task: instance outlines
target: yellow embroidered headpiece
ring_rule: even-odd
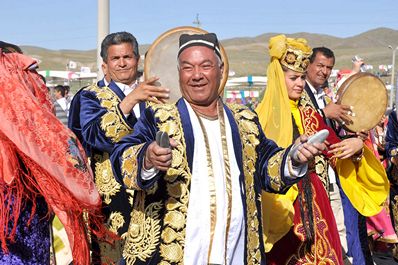
[[[302,73],[306,71],[306,69],[309,64],[309,59],[312,54],[312,50],[310,46],[307,45],[307,41],[302,38],[295,39],[291,38],[288,38],[284,35],[278,35],[271,38],[269,43],[269,47],[271,59],[274,58],[279,60],[282,65],[294,71]]]

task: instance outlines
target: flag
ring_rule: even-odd
[[[73,61],[69,61],[68,66],[69,69],[76,69],[77,67],[77,63]]]

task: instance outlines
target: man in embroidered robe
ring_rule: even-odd
[[[91,166],[95,175],[95,182],[103,200],[103,211],[107,218],[107,223],[110,230],[123,237],[129,225],[132,199],[132,194],[115,181],[112,172],[109,155],[114,145],[125,135],[132,132],[132,128],[141,112],[145,107],[147,101],[160,102],[156,99],[163,99],[168,97],[168,89],[161,87],[157,87],[153,85],[157,78],[152,78],[143,82],[138,82],[139,75],[137,70],[140,56],[137,42],[134,36],[127,32],[118,32],[107,35],[101,44],[101,56],[103,60],[103,69],[106,77],[96,84],[83,88],[75,95],[71,104],[69,121],[68,125],[80,140],[91,160]],[[102,263],[117,262],[121,257],[121,248],[122,240],[113,249],[106,243],[100,244],[100,255]]]
[[[266,138],[260,127],[256,114],[244,106],[234,104],[225,106],[219,97],[219,90],[223,69],[219,45],[215,34],[181,35],[178,57],[179,79],[182,97],[176,104],[156,105],[146,109],[135,126],[133,132],[117,143],[111,157],[113,168],[118,181],[128,189],[136,190],[130,225],[123,254],[127,264],[265,264],[264,249],[261,229],[261,202],[260,193],[262,189],[280,193],[299,180],[306,171],[307,166],[306,162],[311,159],[324,148],[324,144],[304,144],[295,161],[288,155],[290,147],[285,150],[281,149],[272,141]],[[155,140],[158,131],[167,132],[170,137],[170,148],[159,146]]]

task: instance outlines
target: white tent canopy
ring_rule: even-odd
[[[259,87],[257,86],[265,87],[267,82],[267,77],[265,76],[246,76],[244,77],[240,77],[230,78],[227,80],[226,87],[243,86],[254,86]]]
[[[66,71],[46,70],[42,70],[44,71],[39,71],[39,74],[43,75],[46,78],[60,78],[69,80],[74,79],[82,79],[86,78],[95,79],[97,78],[97,74],[96,73],[88,72],[80,72]]]

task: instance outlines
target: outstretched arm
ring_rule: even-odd
[[[153,156],[159,153],[159,151],[154,144],[156,133],[158,130],[152,108],[148,108],[143,113],[143,114],[135,125],[133,133],[128,135],[116,144],[111,156],[113,170],[117,180],[128,188],[135,189],[146,189],[152,186],[160,175],[165,174],[161,171],[155,172],[155,176],[150,176],[150,179],[144,179],[141,174],[144,170],[152,168],[155,164]],[[147,159],[149,158],[152,164],[147,163],[144,168],[145,159]],[[161,153],[165,151],[167,157],[168,152],[167,150],[160,150]]]

